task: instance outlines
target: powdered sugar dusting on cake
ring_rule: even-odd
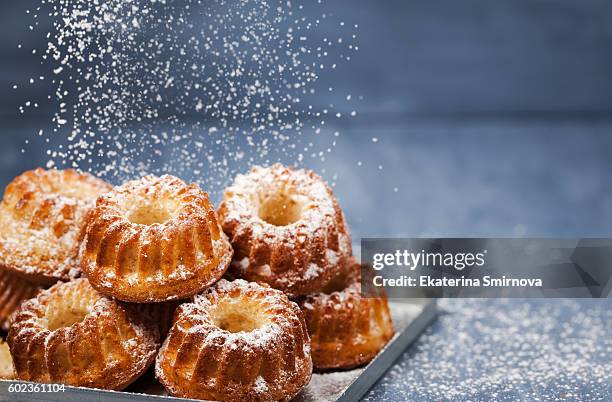
[[[260,376],[258,376],[255,381],[254,386],[254,391],[259,394],[266,392],[268,389],[268,385],[264,378]]]
[[[9,333],[8,341],[11,347],[42,347],[41,354],[13,354],[16,370],[19,378],[36,382],[51,382],[108,389],[121,389],[139,377],[152,362],[159,346],[159,333],[155,322],[143,320],[126,306],[103,296],[92,288],[86,279],[76,279],[69,282],[60,282],[25,303],[17,315]],[[84,379],[82,363],[91,360]],[[47,356],[52,356],[54,364],[47,364]],[[108,344],[113,344],[113,350],[109,352]]]
[[[84,223],[86,215],[97,196],[111,189],[108,184],[89,175],[70,170],[62,171],[37,169],[24,173],[13,180],[6,189],[0,211],[0,263],[7,268],[27,274],[36,283],[49,284],[59,279],[65,280],[76,277],[80,274],[78,259],[78,237]]]
[[[251,400],[254,394],[264,400],[285,400],[296,394],[311,379],[312,363],[308,347],[308,335],[297,305],[289,300],[281,291],[243,280],[228,281],[223,279],[203,293],[194,297],[192,302],[180,305],[176,313],[176,321],[159,353],[156,368],[156,375],[165,386],[184,396],[196,397],[200,399]],[[208,359],[214,353],[216,365],[210,367],[210,371],[206,376],[196,377],[192,375],[200,367],[209,367]],[[254,328],[226,327],[228,314],[234,324],[249,319],[255,322]],[[236,314],[244,314],[243,319],[237,318]]]
[[[261,306],[262,311],[266,312],[270,309],[287,309],[286,303],[290,303],[282,293],[273,289],[263,287],[255,283],[242,280],[229,281],[222,279],[201,295],[196,296],[194,299],[195,304],[190,304],[186,305],[189,312],[201,315],[210,313],[220,301],[228,298],[239,300],[244,297],[246,299],[255,299]],[[248,345],[252,347],[260,347],[265,349],[273,347],[274,343],[278,341],[280,334],[284,330],[283,326],[273,322],[263,322],[261,327],[252,331],[228,332],[224,332],[225,344],[237,346],[239,344]],[[242,294],[245,292],[254,292],[256,294],[248,296]],[[237,288],[242,292],[238,295],[233,295]],[[205,306],[203,311],[196,305],[198,305]]]
[[[165,301],[189,297],[208,287],[222,276],[229,265],[232,253],[228,239],[223,233],[207,194],[196,185],[190,185],[175,177],[167,175],[160,177],[150,175],[137,180],[127,182],[99,198],[90,213],[81,249],[82,266],[90,281],[95,288],[123,301],[140,303]],[[105,241],[112,241],[116,246],[112,248],[104,248]]]
[[[294,296],[310,293],[323,286],[336,271],[342,268],[343,260],[351,256],[351,242],[344,216],[331,190],[319,176],[309,170],[288,168],[278,164],[268,167],[253,167],[249,173],[237,176],[233,185],[228,188],[219,209],[219,218],[234,247],[235,267],[236,275],[254,281],[263,281]],[[288,222],[274,222],[285,215]],[[266,217],[267,209],[271,211],[271,217]]]

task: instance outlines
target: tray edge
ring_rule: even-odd
[[[430,302],[425,304],[420,314],[391,341],[384,351],[379,354],[372,362],[368,364],[360,375],[351,383],[337,400],[337,402],[350,402],[360,400],[381,377],[392,367],[394,363],[408,347],[416,341],[427,327],[435,320],[438,314],[437,300],[433,298]]]

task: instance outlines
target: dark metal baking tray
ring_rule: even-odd
[[[355,401],[362,397],[381,376],[391,367],[393,363],[408,346],[413,343],[434,319],[437,312],[435,300],[415,300],[413,301],[390,301],[390,307],[396,331],[396,335],[374,360],[364,367],[352,370],[313,374],[312,380],[293,401],[300,402]],[[25,383],[17,381],[0,380],[0,400],[19,401],[66,401],[70,402],[143,401],[189,401],[186,399],[169,397],[150,372],[123,392],[112,391],[66,386],[64,392],[50,393],[46,392],[32,393],[10,393],[8,389],[10,384]]]

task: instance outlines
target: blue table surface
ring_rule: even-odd
[[[591,300],[562,299],[552,300],[508,300],[449,299],[440,301],[441,315],[425,333],[400,357],[396,363],[370,391],[364,401],[440,401],[533,400],[612,401],[612,299]]]
[[[327,156],[303,162],[336,184],[335,189],[357,243],[361,237],[541,236],[558,237],[612,236],[612,134],[612,55],[610,51],[612,3],[608,1],[524,0],[491,2],[486,0],[382,1],[357,0],[353,2],[329,1],[327,6],[350,26],[358,22],[360,49],[349,68],[321,77],[321,87],[334,86],[336,98],[319,97],[317,107],[340,103],[346,94],[364,95],[363,101],[345,106],[359,110],[358,117],[347,122],[329,121],[320,135],[305,138]],[[612,302],[608,300],[442,300],[440,316],[368,393],[367,401],[444,400],[612,400]],[[65,140],[59,134],[44,144],[36,134],[50,122],[44,116],[55,109],[40,111],[39,121],[21,116],[17,107],[33,97],[34,85],[10,92],[0,100],[0,188],[23,170],[47,163],[46,148],[55,148]],[[16,46],[17,38],[27,50],[46,38],[29,35],[24,10],[38,5],[39,0],[2,3],[0,83],[5,90],[40,73],[40,66]],[[207,188],[217,203],[225,180],[219,188]],[[316,35],[336,37],[336,26],[333,32],[317,31]],[[337,141],[332,153],[326,148]],[[185,180],[200,180],[195,174]],[[22,154],[25,140],[31,141]]]

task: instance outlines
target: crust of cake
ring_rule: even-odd
[[[16,315],[7,339],[14,362],[17,378],[21,380],[48,383],[61,383],[76,386],[118,390],[123,389],[144,373],[154,360],[159,344],[159,330],[150,317],[143,316],[132,306],[113,301],[94,290],[84,278],[68,282],[61,282],[42,292],[35,298],[25,302]]]
[[[6,187],[0,209],[0,265],[34,283],[45,285],[50,285],[58,280],[68,280],[80,275],[77,260],[80,236],[87,212],[93,204],[97,196],[112,189],[110,185],[86,173],[81,173],[71,169],[65,170],[45,170],[40,168],[21,174]]]
[[[0,339],[0,379],[4,379],[9,380],[15,379],[16,376],[14,371],[12,359],[8,345],[4,340],[5,339]]]
[[[361,292],[360,275],[360,264],[353,259],[346,268],[345,272],[328,285],[331,289],[303,297],[298,303],[304,314],[311,340],[313,362],[316,370],[347,369],[363,365],[371,361],[395,334],[386,296],[383,292],[379,292],[375,297],[364,297]]]
[[[172,395],[180,397],[227,401],[289,401],[310,381],[312,370],[309,338],[301,312],[296,304],[292,302],[280,291],[241,280],[230,282],[224,279],[202,294],[195,297],[193,301],[179,306],[175,314],[174,324],[158,355],[156,363],[156,376]],[[238,310],[260,326],[250,330],[231,332],[219,326],[218,317]]]
[[[84,239],[81,245],[81,266],[94,288],[105,294],[127,302],[148,303],[188,298],[213,284],[224,274],[232,258],[232,249],[218,222],[216,214],[207,194],[194,184],[189,185],[175,177],[166,175],[161,177],[149,176],[123,184],[98,199],[88,218]]]
[[[40,289],[39,287],[30,283],[19,276],[12,273],[12,272],[0,267],[0,329],[4,331],[8,331],[12,316],[19,307],[22,302],[35,296]]]
[[[341,209],[331,190],[320,177],[311,171],[293,169],[277,164],[270,167],[254,167],[247,175],[238,175],[232,186],[226,189],[219,210],[219,219],[234,248],[234,258],[230,270],[233,275],[251,281],[267,283],[293,297],[315,292],[337,274],[336,267],[342,266],[352,253],[350,235]],[[274,210],[262,219],[262,209],[273,197],[282,197],[285,204],[276,213],[280,216],[274,216]],[[285,225],[273,223],[284,220],[289,221]],[[286,212],[291,207],[295,207],[295,213]]]

